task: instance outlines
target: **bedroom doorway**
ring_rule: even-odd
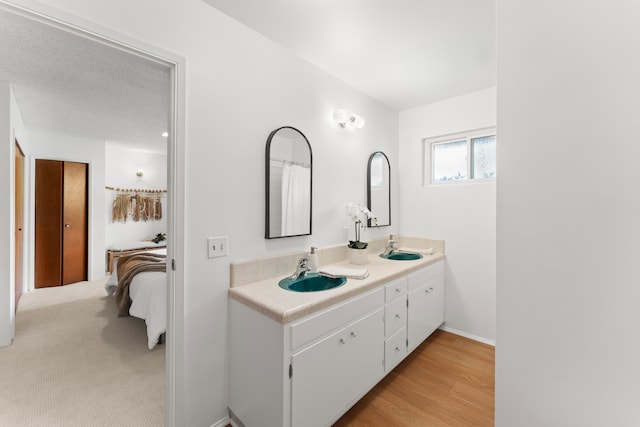
[[[0,21],[6,16],[23,19],[30,22],[29,26],[43,26],[89,44],[111,47],[115,51],[124,52],[132,58],[143,59],[167,68],[169,76],[168,92],[169,90],[168,112],[165,116],[168,136],[164,140],[167,157],[167,190],[166,202],[168,267],[167,272],[167,331],[164,352],[166,356],[165,376],[166,380],[166,426],[180,425],[184,409],[175,396],[182,394],[182,380],[176,373],[178,364],[181,360],[183,338],[180,333],[184,328],[183,290],[184,266],[184,243],[182,234],[176,231],[184,228],[184,215],[177,201],[184,199],[184,96],[185,88],[185,59],[143,42],[53,9],[42,12],[33,12],[0,1]],[[27,160],[25,168],[26,187],[33,189],[35,178],[35,167],[32,141],[25,140],[24,147]],[[25,236],[25,246],[33,245],[23,250],[26,262],[34,262],[34,220],[30,219],[27,229],[31,236]],[[103,257],[106,249],[93,249],[91,243],[100,237],[100,233],[89,229],[89,257]],[[92,209],[91,198],[104,198],[100,192],[89,194],[89,218],[99,210],[98,215],[104,215],[104,209]],[[0,51],[0,56],[7,55],[13,61],[5,61],[4,65],[19,61],[20,55],[11,56],[7,51]],[[23,268],[30,277],[25,279],[25,284],[33,283],[33,268]],[[34,193],[29,193],[25,203],[31,212]],[[12,287],[11,296],[19,294],[13,283],[2,283],[0,286]],[[95,181],[94,176],[89,179],[89,187]],[[89,265],[89,277],[92,270]],[[79,125],[85,124],[78,120]]]

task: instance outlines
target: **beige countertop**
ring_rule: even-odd
[[[355,279],[348,279],[344,285],[333,289],[315,292],[295,292],[279,288],[278,283],[283,277],[267,279],[232,288],[228,291],[230,298],[240,302],[281,323],[286,324],[329,306],[381,285],[392,280],[444,259],[445,255],[441,253],[436,253],[432,255],[423,255],[422,259],[410,261],[397,261],[380,258],[377,253],[369,255],[369,262],[365,265],[354,265],[346,261],[333,264],[337,266],[355,268],[367,268],[369,272],[369,277],[361,280]],[[319,270],[326,266],[322,265]]]

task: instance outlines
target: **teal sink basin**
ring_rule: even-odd
[[[383,254],[380,254],[380,257],[387,259],[394,260],[415,260],[423,258],[422,254],[407,252],[393,252],[385,257]]]
[[[306,273],[302,278],[296,279],[287,278],[280,280],[279,285],[282,288],[290,291],[299,292],[313,292],[327,290],[341,286],[346,283],[347,279],[345,277],[333,278],[323,276],[317,273]]]

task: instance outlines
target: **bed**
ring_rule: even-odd
[[[136,241],[113,244],[107,250],[107,267],[109,273],[113,273],[115,264],[114,264],[119,256],[130,254],[143,251],[152,251],[163,248],[166,248],[166,242],[162,241],[158,243],[151,241],[142,240],[144,241]]]
[[[161,249],[133,252],[119,257],[116,261],[116,267],[105,284],[105,289],[108,295],[113,295],[115,304],[118,308],[119,316],[131,316],[145,320],[147,331],[149,350],[153,349],[165,336],[167,320],[167,287],[166,264],[166,249]]]

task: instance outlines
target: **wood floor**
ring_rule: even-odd
[[[333,427],[443,427],[447,426],[466,427],[494,426],[494,347],[439,330],[432,335],[341,418]]]
[[[433,334],[333,425],[336,427],[492,427],[494,423],[494,384],[495,368],[494,347],[439,330]]]

